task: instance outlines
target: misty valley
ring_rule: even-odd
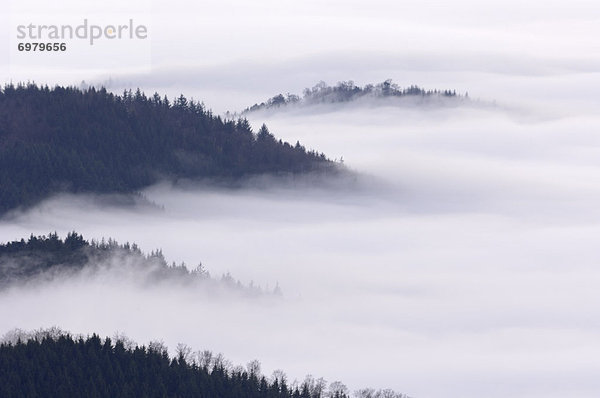
[[[0,92],[0,186],[0,208],[5,226],[55,201],[62,205],[74,200],[97,209],[165,214],[163,200],[154,201],[149,191],[167,182],[182,192],[216,190],[233,197],[248,188],[261,192],[278,186],[287,191],[309,188],[325,192],[342,187],[342,192],[351,193],[357,177],[354,172],[297,142],[293,145],[276,138],[263,123],[255,134],[247,118],[223,119],[193,100],[189,101],[182,95],[172,102],[156,93],[151,98],[140,92],[125,91],[121,96],[110,93],[106,89],[38,86],[34,84],[7,84]],[[137,344],[124,335],[102,339],[97,334],[76,336],[54,326],[29,332],[16,328],[6,333],[0,345],[0,395],[14,397],[52,396],[57,397],[90,396],[298,397],[307,398],[328,397],[341,398],[350,397],[350,389],[338,381],[327,383],[324,378],[314,379],[310,374],[301,382],[288,380],[282,370],[275,370],[272,377],[261,375],[259,361],[251,361],[247,368],[236,366],[209,351],[192,352],[189,346],[178,344],[176,354],[171,357],[165,344],[152,342],[147,346]],[[278,283],[263,287],[252,281],[245,285],[227,272],[215,279],[201,264],[191,270],[184,262],[168,264],[160,248],[145,255],[137,244],[120,244],[112,238],[87,241],[79,232],[71,231],[63,238],[56,232],[0,243],[0,295],[23,298],[30,294],[43,296],[49,291],[69,291],[68,299],[89,306],[88,315],[94,316],[100,305],[88,301],[72,289],[103,291],[96,299],[105,300],[106,286],[151,296],[173,296],[198,306],[210,305],[281,306],[284,297]],[[353,396],[369,398],[401,398],[406,396],[393,390],[365,388],[355,392]],[[167,305],[166,311],[177,313],[177,306]],[[65,314],[65,308],[59,305],[56,309]],[[212,205],[205,210],[213,214]]]
[[[279,95],[239,113],[216,114],[199,100],[128,90],[116,95],[107,88],[8,84],[0,91],[0,268],[0,396],[82,396],[380,398],[461,396],[476,397],[489,390],[489,379],[510,381],[508,389],[488,396],[523,396],[518,387],[528,380],[544,381],[547,374],[567,374],[591,358],[598,344],[593,332],[596,318],[587,303],[597,295],[596,246],[598,207],[596,139],[588,127],[598,121],[593,115],[549,117],[545,110],[470,99],[452,90],[430,90],[384,82],[376,85],[318,84],[301,96]],[[547,383],[541,397],[560,387],[558,379]],[[515,368],[518,359],[526,371]]]
[[[599,0],[303,1],[7,0],[0,11],[0,249],[0,398],[60,397],[271,398],[600,398],[600,205],[600,4]]]

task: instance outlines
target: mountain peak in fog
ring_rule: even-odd
[[[367,105],[400,105],[399,100],[418,100],[423,103],[454,104],[469,100],[468,93],[458,95],[455,90],[427,90],[415,85],[407,87],[401,87],[390,79],[377,84],[368,84],[362,87],[356,85],[352,80],[339,82],[334,86],[330,86],[322,80],[311,88],[304,88],[302,96],[288,93],[285,95],[279,94],[259,104],[255,104],[245,109],[242,114],[263,110],[283,110],[287,108],[333,104],[344,104],[361,102]]]
[[[8,84],[0,92],[0,187],[0,213],[19,206],[29,206],[56,192],[123,193],[135,192],[161,180],[210,178],[230,180],[252,175],[269,174],[295,174],[333,171],[336,167],[324,154],[279,140],[264,126],[255,133],[246,119],[225,120],[215,115],[203,105],[181,95],[172,102],[156,93],[149,98],[138,89],[135,93],[129,90],[118,96],[102,88],[47,87],[30,84]]]

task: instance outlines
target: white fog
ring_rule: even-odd
[[[302,178],[287,184],[266,177],[234,189],[205,184],[181,187],[164,182],[144,190],[143,195],[157,206],[105,206],[87,196],[58,195],[25,212],[14,212],[0,221],[0,242],[57,231],[61,237],[74,230],[88,239],[113,238],[122,243],[135,242],[146,252],[161,248],[167,260],[194,266],[201,262],[215,277],[228,272],[243,283],[282,289],[282,298],[206,297],[188,288],[146,288],[121,279],[76,278],[35,287],[13,287],[0,292],[0,335],[10,330],[57,326],[75,333],[125,334],[141,344],[161,338],[173,350],[178,343],[222,353],[236,365],[259,359],[266,374],[282,368],[291,381],[312,374],[330,381],[341,380],[350,388],[392,388],[416,398],[543,397],[597,397],[600,392],[600,268],[600,116],[598,112],[600,83],[600,9],[595,2],[378,2],[371,6],[354,2],[313,3],[261,2],[259,6],[209,4],[167,8],[160,2],[154,2],[152,26],[157,30],[151,72],[94,71],[87,84],[107,84],[117,92],[130,87],[199,99],[216,112],[238,111],[279,93],[298,93],[322,79],[333,85],[347,79],[362,85],[391,78],[400,85],[468,92],[474,103],[457,106],[330,106],[247,114],[256,132],[264,121],[274,136],[342,160],[358,177],[314,186]],[[42,70],[28,71],[39,81],[77,83],[84,78]],[[181,45],[171,47],[177,26],[189,46],[213,40],[203,57]],[[199,16],[196,25],[185,7],[192,7]],[[27,79],[17,71],[4,76]],[[221,27],[216,18],[231,15]],[[264,16],[270,9],[278,19]]]
[[[309,188],[302,182],[281,188],[264,180],[254,188],[231,189],[208,187],[178,189],[164,183],[146,190],[144,195],[162,208],[124,209],[96,206],[85,198],[57,197],[1,223],[0,234],[4,241],[57,230],[62,236],[73,229],[90,238],[112,237],[122,242],[135,241],[147,252],[161,247],[168,260],[195,265],[200,261],[214,276],[229,272],[242,282],[273,286],[278,282],[285,297],[266,301],[209,299],[181,289],[146,289],[101,281],[50,285],[39,290],[14,289],[4,293],[0,306],[3,330],[57,325],[76,332],[124,333],[141,343],[161,337],[172,349],[178,342],[222,352],[236,364],[260,358],[266,371],[283,368],[293,380],[309,373],[344,382],[350,387],[390,387],[416,397],[501,396],[559,396],[572,393],[577,384],[577,396],[593,396],[596,390],[598,314],[598,256],[595,236],[600,232],[597,213],[599,165],[596,157],[598,119],[586,114],[548,120],[524,121],[508,112],[460,108],[418,110],[383,108],[346,111],[342,109],[316,115],[277,113],[266,120],[272,131],[284,139],[297,140],[334,156],[344,156],[346,166],[363,173],[357,181],[341,182],[340,186]]]

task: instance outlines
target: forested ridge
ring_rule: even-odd
[[[271,291],[265,291],[260,287],[253,284],[247,286],[236,280],[228,273],[219,278],[213,278],[203,265],[199,264],[190,271],[184,262],[168,264],[160,248],[145,255],[137,245],[128,243],[120,244],[112,239],[96,241],[88,241],[76,232],[70,232],[63,240],[55,233],[38,236],[31,235],[27,240],[23,239],[0,244],[0,288],[34,280],[49,281],[77,275],[85,271],[89,277],[100,271],[112,269],[117,275],[119,271],[132,271],[138,283],[155,286],[171,282],[209,290],[214,294],[216,289],[224,288],[248,296],[256,296],[266,294],[281,294],[278,285]]]
[[[55,338],[47,337],[9,344],[0,344],[0,397],[70,397],[99,397],[124,398],[155,397],[258,398],[282,398],[286,397],[315,398],[321,395],[310,392],[308,385],[292,390],[283,379],[269,380],[256,372],[243,369],[230,370],[223,360],[211,357],[201,364],[190,363],[183,351],[176,358],[170,358],[165,348],[160,345],[125,347],[124,342],[118,340],[113,343],[110,338],[102,340],[96,334],[86,338],[73,339],[70,335],[60,335]],[[345,393],[335,397],[346,398]]]
[[[454,90],[425,89],[415,85],[401,87],[390,79],[377,84],[368,84],[364,86],[358,86],[352,81],[343,81],[331,86],[322,81],[311,88],[305,88],[301,96],[296,94],[278,94],[264,102],[257,103],[245,109],[242,114],[261,110],[274,109],[296,106],[308,106],[322,104],[345,104],[360,100],[371,99],[375,100],[408,98],[417,99],[452,99],[464,101],[468,100],[468,94],[460,95]]]
[[[0,346],[0,396],[13,398],[24,397],[30,398],[41,397],[67,398],[77,397],[136,398],[140,397],[215,398],[346,398],[351,397],[348,388],[338,380],[328,384],[323,378],[316,379],[309,375],[302,382],[290,381],[283,371],[275,371],[271,377],[263,376],[259,360],[251,361],[246,367],[234,366],[220,354],[214,354],[207,350],[193,352],[191,348],[183,344],[178,345],[175,356],[171,357],[165,345],[160,341],[151,342],[146,346],[136,344],[124,336],[103,339],[95,334],[86,337],[73,336],[56,328],[29,333],[17,330],[7,334]],[[405,395],[391,390],[377,390],[366,388],[354,392],[353,396],[359,398],[410,398]]]
[[[0,340],[0,397],[105,397],[109,398],[126,397],[273,398],[409,398],[405,395],[389,389],[365,388],[352,392],[340,381],[328,383],[323,379],[307,376],[303,381],[290,380],[282,370],[276,370],[270,378],[261,374],[259,361],[252,361],[246,367],[234,366],[220,354],[214,354],[208,350],[194,351],[185,344],[178,344],[175,356],[170,356],[167,348],[160,340],[150,342],[147,346],[139,345],[122,334],[102,339],[97,335],[75,336],[56,328],[27,332],[17,329],[7,332]],[[117,257],[118,266],[150,269],[148,275],[153,281],[176,282],[194,286],[226,285],[245,295],[280,294],[276,291],[266,292],[259,288],[235,283],[231,277],[215,281],[201,266],[190,272],[185,265],[168,265],[159,249],[145,256],[136,244],[120,244],[113,240],[87,241],[78,233],[71,231],[64,240],[55,233],[0,244],[0,291],[8,284],[37,278],[47,282],[46,276],[61,278],[76,274],[87,268],[96,267],[108,258]],[[24,288],[37,289],[37,285],[27,284]],[[170,283],[169,289],[178,288]]]
[[[299,143],[292,145],[275,138],[264,125],[255,133],[246,119],[227,120],[215,115],[202,104],[181,96],[173,101],[156,93],[149,97],[140,91],[126,91],[121,95],[116,95],[103,88],[48,87],[31,84],[7,84],[0,92],[0,214],[18,206],[28,206],[55,192],[127,193],[136,191],[163,179],[187,179],[210,178],[234,179],[253,174],[276,174],[332,171],[336,166],[322,154],[307,150]]]

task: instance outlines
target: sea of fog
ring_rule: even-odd
[[[62,236],[75,229],[89,239],[109,238],[137,243],[146,253],[161,247],[167,260],[194,267],[200,262],[216,277],[228,272],[243,283],[281,289],[284,296],[247,299],[225,294],[214,297],[180,286],[142,286],[119,274],[61,279],[45,285],[32,284],[0,291],[0,335],[14,328],[30,329],[57,326],[75,333],[125,334],[140,343],[162,338],[173,352],[178,343],[221,353],[238,365],[259,358],[266,374],[282,368],[290,381],[308,374],[344,382],[351,390],[363,387],[392,388],[416,398],[542,398],[600,396],[600,205],[600,89],[599,4],[597,0],[544,1],[500,0],[406,1],[378,0],[278,1],[116,1],[67,0],[59,2],[12,0],[0,17],[0,45],[14,50],[0,61],[0,81],[102,85],[115,92],[139,87],[148,94],[195,97],[217,113],[240,110],[279,93],[299,93],[323,79],[329,84],[352,79],[361,86],[391,78],[399,85],[468,92],[474,103],[460,106],[332,106],[248,115],[256,129],[264,121],[278,138],[300,143],[343,162],[359,176],[315,185],[311,178],[284,182],[264,177],[233,190],[214,183],[178,186],[164,182],[144,191],[147,201],[137,206],[117,206],[112,199],[83,196],[56,196],[29,210],[0,220],[0,242],[56,231]],[[70,15],[73,22],[133,19],[148,24],[150,53],[138,58],[136,45],[124,41],[121,53],[110,43],[98,43],[92,51],[55,54],[16,54],[13,24],[59,23]]]
[[[595,397],[600,391],[600,306],[599,238],[600,234],[600,117],[586,107],[549,111],[556,101],[546,106],[513,107],[480,105],[431,107],[413,106],[330,107],[248,115],[257,128],[264,120],[277,137],[325,152],[357,173],[357,177],[328,184],[311,184],[310,178],[284,183],[266,177],[236,189],[210,184],[175,186],[165,181],[143,192],[152,205],[119,207],[85,196],[59,196],[0,222],[0,241],[57,231],[62,236],[74,229],[89,239],[107,237],[138,243],[145,252],[161,248],[167,259],[194,267],[200,262],[215,276],[230,272],[235,278],[271,289],[278,284],[284,294],[281,298],[247,299],[232,297],[208,298],[187,288],[141,287],[116,277],[68,279],[34,287],[14,287],[0,292],[0,331],[57,326],[76,333],[124,334],[142,344],[160,338],[173,350],[179,342],[222,353],[237,365],[259,358],[266,374],[282,368],[292,381],[310,373],[330,381],[341,380],[352,390],[362,387],[392,388],[418,398],[441,397]]]

